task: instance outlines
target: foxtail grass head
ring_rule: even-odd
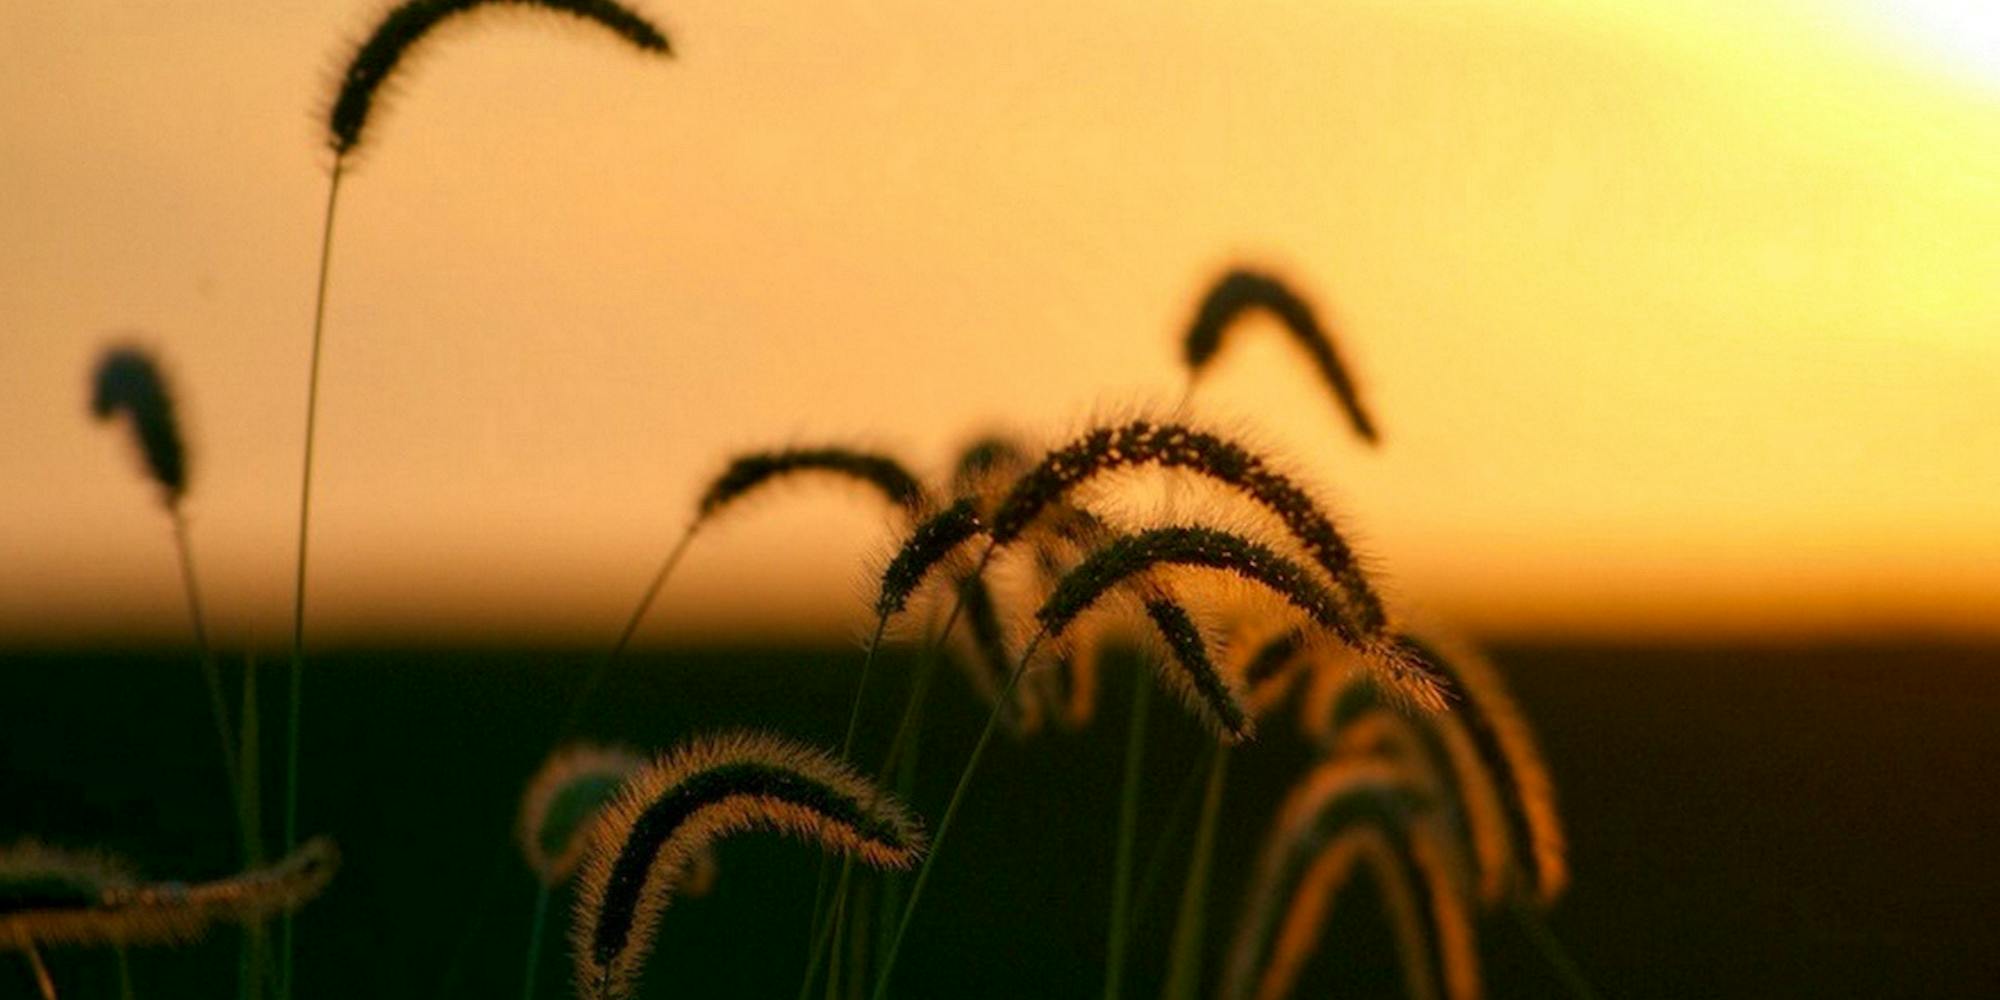
[[[524,790],[516,831],[527,865],[545,885],[554,886],[565,882],[582,859],[592,822],[606,805],[613,800],[626,780],[647,762],[643,757],[623,749],[576,743],[559,749],[544,762]]]
[[[1210,655],[1207,637],[1186,606],[1161,591],[1156,591],[1144,599],[1144,613],[1168,652],[1159,672],[1163,680],[1200,719],[1214,729],[1225,743],[1238,743],[1250,739],[1255,733],[1255,721],[1241,686],[1221,670]]]
[[[579,995],[587,1000],[606,1000],[634,995],[664,912],[677,895],[698,853],[724,837],[757,829],[785,833],[879,868],[904,869],[924,852],[924,836],[903,807],[841,763],[822,753],[764,734],[742,733],[695,739],[639,770],[595,823],[581,872],[572,936]]]
[[[1556,900],[1567,885],[1566,839],[1550,772],[1530,728],[1496,669],[1467,647],[1437,639],[1401,633],[1395,640],[1406,657],[1424,663],[1426,671],[1437,678],[1455,707],[1446,715],[1408,720],[1427,738],[1462,789],[1482,863],[1488,896],[1511,887],[1544,906]],[[1359,673],[1315,699],[1309,717],[1321,741],[1336,746],[1371,713],[1402,711]],[[1489,798],[1497,813],[1482,820],[1482,799]]]
[[[1190,472],[1206,477],[1277,518],[1294,541],[1338,590],[1354,629],[1363,635],[1381,631],[1387,623],[1383,603],[1365,574],[1357,554],[1313,496],[1257,452],[1235,440],[1178,421],[1141,419],[1094,428],[1049,451],[1016,481],[991,518],[995,546],[1009,545],[1086,481],[1119,470],[1146,465]]]
[[[1347,417],[1356,434],[1372,446],[1380,441],[1375,423],[1334,346],[1333,339],[1310,304],[1278,276],[1265,272],[1240,267],[1229,271],[1216,281],[1202,300],[1183,340],[1184,357],[1191,379],[1197,379],[1217,357],[1225,333],[1247,312],[1261,310],[1275,317],[1306,352]]]
[[[874,610],[885,620],[901,612],[915,593],[938,567],[970,541],[984,533],[985,525],[977,512],[976,502],[969,498],[961,498],[949,506],[919,523],[896,551],[883,571]]]
[[[353,54],[345,70],[327,120],[329,145],[338,157],[345,157],[362,145],[383,87],[406,61],[408,56],[441,22],[479,9],[512,6],[545,9],[601,25],[641,51],[671,55],[668,39],[649,20],[615,0],[406,0],[392,8]]]
[[[870,488],[915,519],[928,507],[928,496],[920,480],[900,462],[887,455],[847,447],[829,446],[751,452],[738,456],[707,487],[697,504],[697,520],[706,520],[757,489],[792,476],[820,474],[842,478]]]
[[[187,459],[176,417],[172,394],[157,363],[148,353],[136,347],[122,346],[109,349],[101,357],[94,372],[91,411],[98,420],[110,420],[123,415],[131,425],[149,476],[161,487],[165,503],[170,507],[176,505],[187,488]]]
[[[338,866],[338,854],[330,840],[311,840],[277,863],[216,881],[199,883],[141,882],[127,869],[98,855],[55,850],[30,844],[0,850],[0,948],[30,944],[69,945],[182,943],[199,939],[216,923],[254,923],[277,913],[294,910],[324,889]]]
[[[1211,527],[1187,525],[1154,528],[1113,538],[1066,575],[1036,614],[1047,634],[1060,635],[1076,617],[1095,605],[1110,591],[1163,567],[1180,566],[1219,571],[1268,590],[1302,614],[1315,626],[1364,654],[1365,661],[1382,670],[1411,700],[1431,708],[1446,704],[1437,679],[1428,675],[1425,663],[1363,631],[1347,615],[1340,601],[1300,564],[1247,537]]]
[[[1364,865],[1370,869],[1400,950],[1408,996],[1470,998],[1479,992],[1477,955],[1461,857],[1430,819],[1433,792],[1422,779],[1387,760],[1341,758],[1319,765],[1296,785],[1279,812],[1253,874],[1225,972],[1221,995],[1232,1000],[1274,1000],[1295,995],[1299,975],[1320,942],[1327,913],[1352,874]]]

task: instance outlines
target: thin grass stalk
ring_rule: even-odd
[[[1527,899],[1517,898],[1511,901],[1509,908],[1516,920],[1526,931],[1571,995],[1581,1000],[1596,1000],[1597,995],[1566,948],[1548,925],[1539,908]]]
[[[695,538],[701,521],[691,522],[660,564],[610,650],[593,667],[578,690],[552,742],[558,744],[572,735],[581,722],[589,701],[615,664],[622,658],[660,592]]]
[[[261,730],[256,656],[250,653],[245,659],[241,696],[238,772],[245,829],[247,862],[252,867],[261,867],[264,861],[262,848],[263,824],[261,808]],[[265,924],[257,922],[245,925],[240,993],[247,1000],[257,1000],[262,994],[265,976],[271,971],[267,964],[268,943]]]
[[[872,928],[869,923],[873,904],[880,885],[880,881],[871,879],[863,882],[855,892],[854,904],[850,909],[852,924],[847,934],[850,950],[847,963],[848,972],[844,981],[845,988],[837,994],[830,990],[826,1000],[839,1000],[840,995],[850,1000],[865,1000],[866,979],[870,957]]]
[[[243,797],[235,744],[231,734],[219,668],[208,634],[185,518],[179,504],[175,502],[169,510],[173,536],[193,633],[223,763],[223,769],[228,782],[232,807],[236,814],[239,835],[247,858],[250,836],[243,809]]]
[[[1164,995],[1165,1000],[1192,1000],[1198,993],[1201,977],[1207,893],[1216,831],[1220,815],[1230,747],[1220,743],[1211,759],[1201,813],[1170,952],[1168,985]]]
[[[823,919],[816,920],[810,945],[809,960],[797,996],[797,1000],[808,1000],[822,965],[828,962],[840,917],[846,903],[847,892],[853,873],[852,858],[843,861],[834,890],[830,897],[832,909],[823,915]]]
[[[959,588],[945,622],[937,637],[927,642],[920,657],[917,675],[878,775],[887,776],[920,724],[934,671],[935,654],[961,615],[964,606],[963,589]],[[804,1000],[813,977],[824,958],[822,950],[830,945],[831,938],[824,933],[821,924],[825,919],[824,892],[831,861],[823,857],[809,938],[811,946],[805,980],[801,986],[800,1000]],[[880,613],[876,629],[869,643],[842,747],[842,758],[849,756],[856,735],[867,682],[890,615]],[[994,550],[989,544],[968,579],[978,579]],[[853,861],[844,858],[840,884],[845,887]]]
[[[533,1000],[538,983],[538,974],[546,917],[552,892],[551,886],[545,881],[538,880],[538,890],[534,906],[526,955],[522,992],[523,1000]]]
[[[1209,767],[1202,766],[1190,769],[1178,792],[1166,823],[1162,824],[1152,853],[1146,865],[1134,898],[1133,912],[1138,915],[1148,912],[1176,845],[1182,843],[1181,831],[1184,824],[1196,816],[1195,803],[1201,799]],[[1220,744],[1213,744],[1207,752],[1211,756],[1220,751]]]
[[[828,946],[822,925],[829,917],[825,910],[828,882],[831,863],[829,858],[822,856],[816,881],[814,905],[808,933],[809,948],[807,970],[801,986],[800,1000],[804,1000],[822,957],[821,949]],[[844,760],[849,758],[856,738],[867,684],[889,620],[889,614],[878,614],[878,621],[867,646],[841,747],[840,757]],[[843,892],[851,872],[852,858],[843,858],[840,882]]]
[[[886,954],[893,931],[894,921],[904,901],[904,892],[907,880],[902,872],[887,872],[883,877],[879,895],[875,949],[878,954]],[[918,741],[912,743],[897,762],[895,793],[902,801],[911,801],[922,743]],[[937,662],[936,657],[930,657],[920,669],[923,675],[934,674]],[[918,710],[919,721],[924,707],[920,704]],[[864,992],[855,998],[861,1000]]]
[[[336,155],[331,172],[323,222],[313,321],[304,438],[289,680],[285,793],[282,850],[289,853],[298,843],[297,805],[299,794],[299,753],[302,704],[304,625],[317,403],[331,252],[340,183],[343,175],[343,157]],[[293,916],[287,912],[280,921],[279,968],[280,998],[291,1000],[293,981]]]
[[[1047,632],[1039,630],[1030,641],[991,711],[955,786],[926,855],[917,872],[878,977],[872,1000],[886,1000],[896,961],[931,871],[984,753],[997,727],[1001,714]]]
[[[1130,909],[1137,816],[1145,752],[1145,742],[1152,678],[1144,676],[1142,666],[1134,672],[1134,687],[1120,801],[1119,823],[1114,858],[1114,875],[1107,949],[1107,969],[1103,997],[1107,1000],[1118,1000],[1122,991],[1127,943],[1131,927]]]
[[[841,946],[847,923],[848,908],[846,895],[843,891],[842,897],[836,904],[831,924],[831,943],[828,949],[829,959],[825,989],[823,994],[824,1000],[833,1000],[837,996],[843,970],[843,951]]]
[[[135,1000],[134,985],[132,981],[127,950],[123,945],[115,947],[115,961],[119,984],[119,995],[122,1000]]]
[[[936,665],[936,652],[963,610],[963,593],[962,589],[936,639],[925,644],[910,693],[877,777],[885,779],[896,766],[920,727]],[[832,939],[821,926],[826,917],[824,909],[824,893],[831,862],[823,857],[818,890],[815,895],[811,951],[799,1000],[805,1000],[812,980],[825,957],[824,949],[832,946]],[[880,618],[865,661],[851,713],[847,737],[843,745],[843,758],[849,752],[858,727],[858,720],[869,669],[888,619]],[[852,858],[843,859],[837,893],[844,894],[852,868]],[[969,579],[976,579],[984,564],[980,566]],[[900,884],[901,874],[889,875]],[[914,765],[909,771],[913,782]],[[907,788],[898,793],[907,795]]]
[[[943,625],[935,637],[926,644],[917,681],[913,686],[897,730],[886,753],[880,774],[886,775],[893,767],[911,740],[915,739],[923,714],[923,707],[928,695],[931,672],[920,669],[924,662],[934,663],[935,654],[948,639],[965,608],[964,587],[955,589],[954,600]],[[989,543],[965,580],[978,580],[987,567],[997,546]]]
[[[228,785],[243,861],[252,868],[262,863],[257,823],[251,803],[244,758],[253,753],[248,741],[253,738],[254,722],[247,713],[253,711],[254,681],[248,669],[245,675],[243,733],[232,739],[218,662],[208,632],[185,514],[177,500],[168,509],[193,634]],[[254,926],[245,929],[239,978],[239,995],[245,1000],[257,1000],[257,978],[262,975],[257,953],[261,929]]]
[[[22,939],[21,949],[43,1000],[57,1000],[57,993],[53,980],[34,943],[30,940]]]

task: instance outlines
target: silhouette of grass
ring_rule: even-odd
[[[61,851],[30,844],[0,851],[0,949],[27,945],[176,944],[197,940],[215,923],[256,921],[300,906],[324,889],[338,865],[338,854],[329,840],[314,839],[275,864],[216,881],[190,884],[174,882],[151,883],[137,880],[128,869],[99,855]]]
[[[1438,678],[1429,675],[1430,665],[1386,644],[1355,625],[1333,595],[1313,579],[1306,569],[1263,545],[1230,532],[1199,526],[1171,526],[1120,536],[1100,548],[1066,577],[1036,615],[1046,632],[1059,635],[1072,620],[1103,598],[1111,589],[1160,566],[1184,566],[1217,570],[1265,587],[1306,616],[1316,626],[1362,653],[1367,663],[1380,669],[1395,686],[1419,704],[1441,709],[1446,702]]]
[[[1191,383],[1213,363],[1226,333],[1244,313],[1261,310],[1272,314],[1303,348],[1359,436],[1372,445],[1380,440],[1375,424],[1337,352],[1330,335],[1310,305],[1282,279],[1270,273],[1246,268],[1231,269],[1213,284],[1200,303],[1183,339],[1183,351]]]
[[[1144,465],[1189,471],[1212,479],[1275,515],[1293,538],[1341,591],[1357,631],[1368,634],[1381,630],[1387,621],[1381,602],[1361,568],[1353,550],[1310,494],[1249,448],[1222,436],[1181,423],[1139,419],[1122,424],[1095,428],[1048,452],[1031,470],[1021,476],[992,518],[994,545],[1006,546],[1028,529],[1050,505],[1059,501],[1084,482],[1115,470]]]
[[[1478,993],[1478,972],[1470,919],[1450,849],[1425,819],[1436,794],[1411,772],[1385,761],[1341,757],[1320,765],[1296,786],[1279,813],[1256,869],[1218,995],[1233,1000],[1275,1000],[1292,994],[1305,959],[1315,947],[1328,905],[1360,860],[1372,863],[1402,951],[1407,992],[1413,996],[1471,997]],[[1348,838],[1363,830],[1371,838],[1354,844]]]
[[[410,0],[391,9],[351,57],[328,115],[328,142],[338,157],[345,157],[361,146],[383,86],[404,63],[409,53],[441,22],[483,8],[507,5],[540,8],[598,23],[641,50],[670,56],[669,40],[645,18],[613,0]]]
[[[583,869],[573,934],[579,995],[589,1000],[629,996],[635,991],[660,920],[697,852],[724,836],[752,830],[780,831],[881,868],[905,868],[924,852],[924,837],[902,808],[832,757],[762,734],[740,733],[697,739],[659,758],[632,778],[619,798],[596,822]]]

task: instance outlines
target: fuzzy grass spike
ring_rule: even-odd
[[[1274,274],[1238,267],[1217,280],[1202,300],[1183,340],[1184,358],[1192,379],[1199,377],[1213,361],[1222,344],[1224,334],[1244,314],[1260,310],[1273,314],[1307,353],[1359,436],[1373,446],[1380,440],[1376,426],[1337,351],[1330,335],[1308,302]]]
[[[635,775],[618,799],[596,822],[583,866],[572,937],[579,994],[587,1000],[628,997],[634,994],[661,920],[697,854],[725,836],[759,829],[786,833],[879,868],[906,869],[924,853],[924,836],[902,807],[830,756],[767,735],[741,733],[696,739],[664,755]]]
[[[1232,948],[1220,995],[1233,1000],[1276,1000],[1293,994],[1296,978],[1318,941],[1332,899],[1361,860],[1371,862],[1401,949],[1407,985],[1412,996],[1447,996],[1456,1000],[1477,995],[1479,978],[1469,909],[1464,902],[1458,858],[1425,818],[1432,794],[1407,771],[1386,761],[1343,758],[1321,765],[1300,782],[1281,809],[1247,891],[1245,913]],[[1357,832],[1374,842],[1352,843]]]
[[[1119,469],[1144,466],[1191,471],[1220,483],[1276,516],[1300,547],[1340,590],[1355,629],[1362,633],[1380,632],[1387,623],[1382,601],[1367,578],[1352,547],[1309,493],[1256,452],[1233,440],[1181,423],[1139,419],[1116,425],[1095,428],[1046,453],[1036,465],[1021,476],[992,517],[994,545],[1005,546],[1029,529],[1051,505],[1060,502],[1085,481]]]
[[[887,500],[916,518],[928,505],[928,496],[919,479],[901,463],[890,456],[846,447],[829,446],[750,452],[735,458],[704,492],[697,505],[697,518],[704,521],[745,495],[776,480],[799,474],[823,473],[846,478],[873,488]]]
[[[341,85],[328,115],[328,143],[338,156],[345,157],[362,145],[382,87],[404,63],[409,53],[442,21],[477,9],[505,4],[546,9],[598,23],[644,52],[671,55],[668,39],[644,17],[612,0],[410,0],[392,8],[355,52],[341,78]]]
[[[1065,577],[1036,614],[1047,634],[1060,635],[1076,617],[1093,606],[1114,588],[1163,566],[1183,566],[1221,571],[1269,589],[1317,625],[1362,653],[1415,701],[1437,709],[1447,704],[1438,678],[1430,673],[1430,664],[1361,630],[1346,614],[1340,602],[1304,567],[1261,544],[1229,532],[1202,526],[1169,526],[1118,536],[1098,549]]]
[[[1399,634],[1395,642],[1411,661],[1425,663],[1427,672],[1436,677],[1454,707],[1450,720],[1416,720],[1417,724],[1462,731],[1455,770],[1467,773],[1466,781],[1486,781],[1494,788],[1517,871],[1529,896],[1544,907],[1559,897],[1567,884],[1566,838],[1556,801],[1553,781],[1528,724],[1494,668],[1472,653],[1439,641]],[[1365,688],[1346,691],[1347,703],[1324,715],[1326,724],[1360,712],[1354,700],[1369,697]]]
[[[297,908],[323,890],[338,866],[338,853],[329,840],[315,839],[275,864],[206,883],[142,882],[133,877],[128,869],[99,855],[55,850],[30,844],[0,851],[0,949],[30,944],[68,945],[182,943],[199,939],[216,923],[248,923]]]

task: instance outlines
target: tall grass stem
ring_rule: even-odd
[[[1596,1000],[1597,995],[1561,942],[1548,926],[1540,911],[1528,900],[1516,900],[1510,905],[1515,917],[1550,964],[1553,970],[1572,996],[1582,1000]]]
[[[1133,677],[1134,687],[1126,748],[1114,864],[1114,875],[1107,949],[1107,967],[1103,997],[1107,1000],[1118,1000],[1122,991],[1126,952],[1130,929],[1130,908],[1138,807],[1144,767],[1147,721],[1152,685],[1143,665],[1136,665]]]
[[[170,510],[172,529],[194,640],[196,644],[210,709],[223,761],[223,770],[229,785],[231,804],[237,818],[239,834],[247,858],[249,850],[250,831],[244,810],[244,796],[238,769],[237,751],[232,737],[219,668],[207,629],[185,517],[177,503]]]
[[[999,720],[1046,633],[1038,631],[1025,648],[1019,662],[1001,691],[964,766],[922,863],[919,867],[890,945],[883,958],[883,964],[872,995],[875,1000],[886,1000],[896,961],[925,886],[983,755],[997,728]]]
[[[317,402],[329,274],[338,197],[343,171],[343,159],[336,156],[331,172],[323,222],[314,307],[303,452],[288,695],[286,771],[282,850],[289,853],[297,844],[298,822],[300,725],[302,712],[303,650]],[[291,1000],[293,983],[293,917],[289,912],[280,921],[280,998]]]
[[[546,917],[552,893],[551,888],[547,882],[538,880],[538,889],[533,911],[525,961],[522,991],[523,1000],[533,1000],[538,982],[539,961],[544,937]]]
[[[1207,896],[1214,842],[1220,814],[1230,749],[1227,745],[1219,745],[1212,756],[1186,884],[1184,888],[1170,952],[1168,984],[1163,1000],[1194,1000],[1199,991],[1203,953]]]

